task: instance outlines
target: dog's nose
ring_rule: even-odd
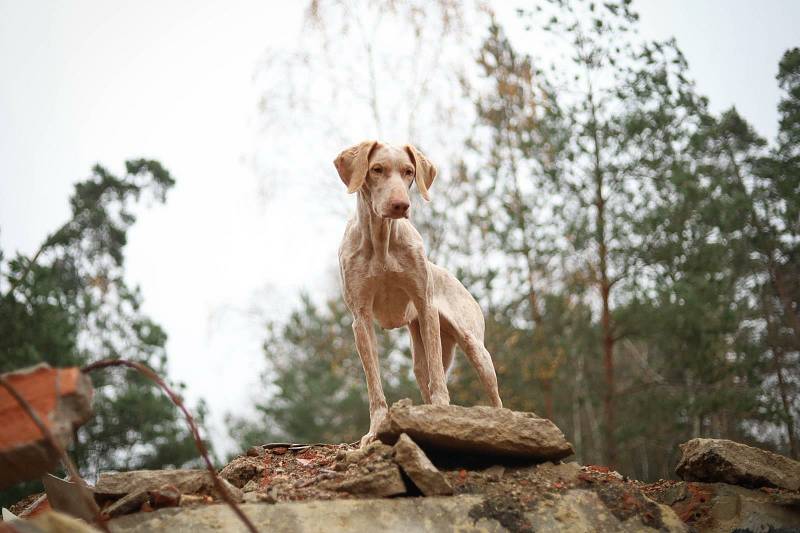
[[[398,216],[402,216],[406,214],[410,206],[409,202],[405,201],[393,201],[391,204],[392,212]]]

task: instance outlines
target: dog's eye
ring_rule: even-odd
[[[382,174],[383,172],[383,168],[379,166],[376,166],[372,168],[372,171],[377,174]]]
[[[413,176],[414,172],[414,171],[410,169],[406,169],[405,172],[405,176],[409,177]]]

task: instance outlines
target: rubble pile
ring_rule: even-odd
[[[738,528],[754,531],[782,531],[800,525],[800,496],[795,485],[797,462],[729,441],[691,441],[682,447],[684,456],[677,470],[684,480],[647,484],[627,479],[606,467],[562,462],[573,450],[557,426],[533,414],[481,407],[412,405],[407,399],[392,406],[374,442],[363,448],[348,444],[305,444],[275,443],[252,447],[219,471],[227,492],[262,531],[406,531],[410,530],[509,531],[731,531]],[[110,472],[101,475],[92,490],[111,531],[244,531],[243,527],[228,507],[221,504],[208,472],[201,470]],[[50,531],[46,526],[30,531]]]
[[[763,450],[728,440],[695,438],[681,445],[682,456],[676,468],[676,473],[683,481],[664,480],[642,487],[646,494],[655,500],[672,508],[684,522],[698,531],[712,533],[735,531],[768,531],[797,532],[800,528],[800,462]]]

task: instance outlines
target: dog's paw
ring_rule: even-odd
[[[364,448],[372,442],[376,440],[378,430],[387,415],[387,408],[383,407],[371,412],[370,417],[370,425],[369,432],[361,438],[360,447]]]

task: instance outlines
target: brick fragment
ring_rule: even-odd
[[[32,407],[62,447],[68,446],[76,429],[91,417],[91,404],[93,390],[90,379],[80,372],[79,368],[53,368],[44,363],[36,366],[2,375]],[[0,387],[0,490],[21,481],[38,478],[55,467],[60,459],[47,443],[40,430],[23,408],[5,388]]]

